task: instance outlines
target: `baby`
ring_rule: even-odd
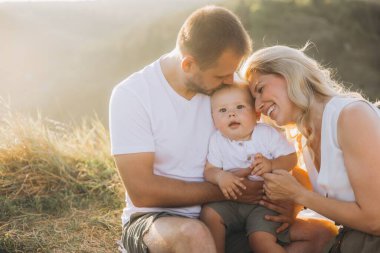
[[[235,84],[233,85],[224,85],[214,92],[211,97],[211,103],[213,119],[217,130],[210,139],[209,150],[204,175],[206,180],[219,186],[227,200],[235,200],[241,193],[241,189],[246,189],[242,181],[246,175],[250,180],[262,180],[261,175],[277,169],[291,170],[296,164],[297,160],[294,146],[289,143],[285,137],[274,128],[266,124],[257,122],[260,115],[256,114],[254,107],[254,100],[250,93],[248,86],[244,84]],[[276,233],[279,223],[264,220],[264,215],[276,215],[273,211],[259,205],[242,203],[233,201],[223,201],[207,204],[202,208],[201,219],[209,228],[215,241],[218,252],[224,252],[224,243],[226,232],[242,231],[246,231],[251,249],[254,253],[269,252],[287,252],[277,242],[284,245],[290,242],[289,230],[280,233]],[[238,172],[233,171],[244,168]]]

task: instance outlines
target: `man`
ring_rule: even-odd
[[[122,214],[123,230],[122,243],[128,252],[216,252],[212,237],[205,225],[197,219],[201,204],[225,199],[217,186],[203,181],[203,172],[206,160],[209,138],[214,129],[208,95],[222,84],[232,84],[234,73],[245,56],[249,54],[251,47],[251,40],[237,17],[227,9],[213,6],[208,6],[197,10],[188,17],[178,34],[176,48],[140,71],[133,74],[115,88],[110,101],[110,127],[112,150],[120,176],[127,191],[126,198],[127,206]],[[262,183],[244,181],[248,188],[237,201],[252,203],[262,198]],[[237,241],[229,244],[227,240],[227,246],[231,244],[234,252],[242,251],[243,244]]]

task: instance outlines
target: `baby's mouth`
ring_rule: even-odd
[[[228,126],[231,128],[234,128],[232,129],[239,127],[240,125],[240,123],[235,121],[231,121],[233,122],[230,122]]]

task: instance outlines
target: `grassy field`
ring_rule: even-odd
[[[84,121],[79,125],[68,125],[44,119],[41,115],[35,117],[17,114],[10,109],[5,103],[1,103],[0,110],[0,252],[116,252],[115,242],[120,237],[120,217],[123,205],[123,191],[112,159],[109,153],[109,144],[107,131],[96,117]]]

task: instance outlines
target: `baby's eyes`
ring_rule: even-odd
[[[245,108],[245,105],[237,105],[236,109],[237,107],[237,109],[241,109]]]
[[[228,110],[225,108],[220,108],[219,111],[220,113],[224,113]]]

